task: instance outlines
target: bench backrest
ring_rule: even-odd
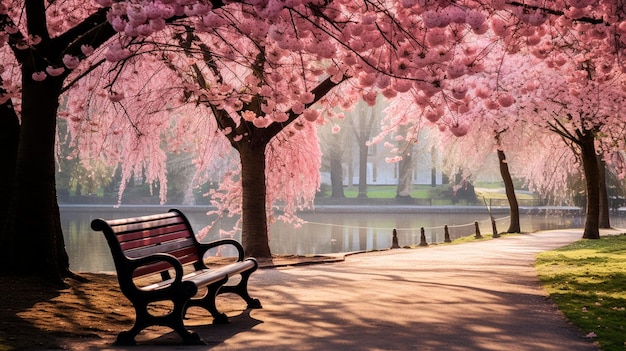
[[[139,217],[110,220],[97,219],[91,222],[92,229],[103,232],[106,237],[114,259],[117,270],[124,269],[124,261],[135,258],[139,258],[158,253],[165,253],[175,256],[183,265],[194,263],[200,259],[197,248],[197,241],[187,218],[179,210],[171,210],[167,213]],[[162,272],[172,267],[163,261],[162,263],[144,266],[132,272],[132,277],[137,277]]]

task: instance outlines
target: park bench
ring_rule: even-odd
[[[182,212],[174,209],[166,213],[130,218],[106,220],[102,219],[94,219],[91,223],[91,228],[96,231],[102,231],[106,237],[114,262],[121,291],[130,301],[134,307],[136,314],[135,324],[130,330],[119,333],[115,344],[126,345],[135,345],[135,338],[144,328],[157,325],[170,327],[180,335],[186,344],[203,344],[199,336],[185,327],[183,321],[188,308],[194,306],[202,307],[211,313],[214,323],[228,323],[228,317],[217,309],[215,300],[217,295],[225,293],[236,293],[247,302],[247,308],[262,308],[259,300],[250,297],[248,293],[248,278],[259,266],[254,258],[244,258],[243,248],[239,242],[231,239],[218,240],[208,243],[200,243],[196,238],[188,220]],[[205,262],[208,258],[207,252],[213,253],[228,247],[237,254],[236,261],[209,268]],[[172,307],[169,313],[158,315],[150,314],[149,305],[160,301],[171,301]],[[231,276],[238,276],[238,283],[226,285]]]

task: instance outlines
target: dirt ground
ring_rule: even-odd
[[[116,276],[111,274],[79,273],[88,282],[81,282],[70,279],[66,279],[67,288],[60,290],[43,285],[39,280],[31,277],[12,277],[0,276],[0,351],[44,349],[66,349],[65,344],[67,340],[95,339],[102,340],[103,346],[110,344],[121,331],[130,329],[134,322],[134,308],[120,291]],[[281,265],[290,265],[307,264],[332,260],[327,257],[317,256],[283,256],[260,262],[261,269]],[[246,306],[245,302],[231,293],[218,297],[218,309],[227,314],[244,310]],[[209,313],[198,308],[189,310],[187,317],[193,320],[194,324],[211,324],[212,319]],[[167,312],[169,305],[155,306],[154,313]],[[156,328],[155,335],[171,332],[169,328]]]

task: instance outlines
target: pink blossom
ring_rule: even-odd
[[[79,58],[77,57],[66,54],[62,59],[65,66],[69,69],[72,69],[77,68],[80,62]]]
[[[396,163],[402,161],[402,156],[398,155],[396,156],[390,157],[386,157],[385,160],[385,162],[390,163]]]
[[[309,92],[305,92],[301,94],[299,98],[300,102],[304,103],[305,104],[309,104],[313,102],[315,98],[315,96],[313,93]]]
[[[413,84],[412,81],[407,80],[403,79],[395,79],[393,88],[398,92],[403,93],[408,92],[411,88]]]
[[[575,8],[581,9],[586,7],[590,5],[595,1],[593,0],[567,0],[567,3],[569,3],[569,5]]]
[[[47,74],[45,72],[41,71],[37,72],[34,72],[31,77],[34,81],[44,81],[47,76]]]
[[[376,92],[370,91],[371,92],[367,92],[362,95],[363,100],[370,106],[374,106],[376,104],[377,94]]]
[[[501,94],[498,98],[498,103],[503,107],[508,107],[512,105],[515,101],[514,97],[510,94],[506,93],[505,94]]]
[[[428,10],[422,14],[422,20],[426,28],[435,28],[440,26],[442,22],[440,15],[436,12],[431,10]]]
[[[425,114],[425,118],[431,122],[435,123],[436,122],[440,119],[440,115],[436,113],[433,111],[427,111]]]
[[[4,31],[5,31],[9,34],[15,34],[19,32],[19,28],[17,26],[11,25],[5,25],[4,27]]]
[[[247,121],[249,122],[253,121],[257,117],[255,113],[249,110],[246,110],[241,113],[242,118]]]
[[[30,35],[29,34],[28,42],[32,45],[34,46],[39,44],[40,42],[41,44],[42,38],[40,36],[34,35],[36,36]]]
[[[450,132],[457,137],[461,137],[466,135],[467,134],[469,130],[469,126],[467,124],[461,123],[456,123],[450,126],[449,125]]]
[[[359,84],[364,87],[369,87],[373,86],[376,82],[376,75],[373,73],[361,73],[359,77]]]
[[[316,110],[311,109],[307,109],[303,114],[303,116],[307,121],[312,122],[316,121],[319,117],[320,115],[318,111]]]
[[[282,112],[277,112],[279,113],[275,113],[272,115],[272,119],[276,122],[281,123],[288,121],[289,117],[286,113]]]
[[[481,27],[485,21],[485,16],[482,12],[474,11],[468,11],[466,15],[466,22],[471,28],[475,30],[481,28]]]
[[[46,67],[46,72],[51,76],[59,76],[64,73],[65,69],[66,68],[60,67],[55,67],[57,68],[50,66]]]
[[[117,62],[125,59],[129,57],[131,54],[130,50],[124,48],[119,44],[114,44],[110,46],[109,46],[108,50],[105,55],[105,57],[108,61],[113,62]]]
[[[382,90],[382,94],[383,96],[388,99],[391,99],[397,96],[398,95],[398,91],[394,89],[390,88]]]
[[[302,114],[302,113],[305,109],[305,105],[301,102],[297,101],[299,102],[294,103],[294,104],[291,109],[293,112],[294,113],[298,115]]]
[[[448,78],[453,79],[458,78],[462,76],[466,73],[466,67],[462,62],[456,61],[447,66],[447,70]]]
[[[406,8],[410,8],[416,5],[419,2],[416,0],[401,0],[400,2],[403,7]]]
[[[429,44],[433,46],[441,45],[445,43],[446,41],[446,33],[445,29],[439,28],[433,28],[428,31],[426,35],[426,38]]]
[[[453,5],[446,7],[442,12],[442,17],[445,22],[450,23],[465,23],[466,17],[465,11],[461,9],[461,7],[454,5]]]
[[[265,117],[257,117],[252,121],[255,127],[260,128],[264,128],[270,125],[272,122],[269,118]]]
[[[82,53],[87,56],[91,55],[94,51],[94,48],[88,45],[81,45],[81,49],[80,47]]]
[[[113,4],[113,1],[111,0],[95,0],[97,4],[104,8],[109,7]]]
[[[341,128],[341,127],[337,125],[333,125],[331,132],[334,134],[338,134],[340,132]]]
[[[233,137],[233,141],[237,142],[242,140],[243,136],[240,134],[237,135]]]
[[[152,34],[154,31],[151,25],[149,24],[141,24],[137,26],[136,27],[136,31],[138,36],[142,37],[146,37]]]
[[[451,91],[453,97],[457,99],[462,99],[465,97],[468,90],[468,88],[466,84],[457,84]]]

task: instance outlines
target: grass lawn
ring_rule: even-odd
[[[603,351],[626,351],[626,234],[607,236],[597,240],[582,240],[562,248],[542,253],[537,256],[536,268],[540,279],[551,298],[570,321],[576,325],[589,337],[597,341]]]

